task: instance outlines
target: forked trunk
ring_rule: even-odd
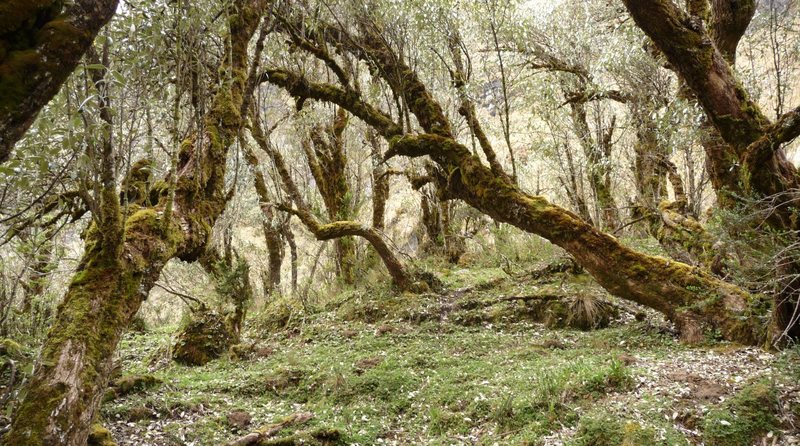
[[[226,41],[230,53],[222,64],[221,71],[233,73],[231,81],[218,91],[205,118],[205,132],[189,138],[181,145],[177,187],[171,192],[164,181],[152,191],[155,198],[143,197],[140,203],[129,203],[130,215],[123,221],[112,169],[103,169],[102,200],[100,209],[86,235],[86,251],[57,314],[56,320],[46,339],[36,368],[6,437],[5,444],[33,446],[46,445],[85,446],[90,428],[108,381],[111,361],[119,339],[157,279],[165,263],[175,256],[187,261],[196,260],[205,252],[213,225],[227,204],[224,186],[227,153],[242,124],[241,113],[251,92],[247,88],[248,44],[260,20],[261,6],[254,0],[235,0],[231,6],[229,17],[230,39]],[[166,197],[174,197],[172,212],[167,213]],[[112,156],[103,157],[103,163],[114,161]],[[203,144],[196,144],[199,138],[204,138]]]

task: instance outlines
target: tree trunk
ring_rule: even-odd
[[[291,283],[292,294],[296,294],[298,287],[298,251],[293,232],[287,222],[283,229],[282,234],[290,248]]]
[[[268,255],[268,281],[266,285],[265,294],[270,294],[275,293],[280,294],[281,274],[282,265],[285,254],[284,247],[284,242],[280,230],[274,227],[274,222],[265,218],[263,225],[266,244]]]
[[[7,161],[12,148],[34,121],[39,112],[56,94],[91,45],[97,33],[112,18],[119,0],[79,0],[69,5],[62,11],[64,2],[52,0],[39,1],[13,0],[0,3],[0,79],[0,163]]]
[[[389,187],[389,178],[383,163],[383,157],[378,137],[373,129],[369,129],[366,136],[371,148],[371,158],[373,167],[372,174],[372,227],[380,231],[385,230],[385,221],[386,203],[388,200],[390,190]]]
[[[246,159],[253,169],[255,190],[259,198],[259,205],[261,209],[263,218],[262,224],[268,256],[268,271],[267,279],[264,283],[266,296],[275,292],[280,293],[281,271],[283,260],[285,256],[284,245],[282,234],[282,226],[289,225],[278,221],[273,209],[274,204],[269,191],[264,174],[257,156],[250,146],[241,139]]]
[[[251,121],[250,130],[259,147],[270,156],[276,168],[284,186],[291,199],[297,207],[296,210],[286,203],[278,206],[282,210],[296,215],[301,221],[314,235],[319,241],[335,240],[345,237],[357,236],[366,239],[376,251],[385,265],[396,287],[402,290],[410,290],[415,283],[403,264],[391,249],[378,231],[373,228],[368,228],[357,222],[351,221],[336,221],[325,224],[320,223],[312,213],[303,199],[298,187],[292,178],[282,154],[271,145],[255,116],[251,114]]]
[[[774,123],[769,121],[757,104],[753,102],[736,77],[730,64],[734,61],[736,48],[754,13],[756,4],[754,0],[739,1],[725,0],[691,0],[688,14],[682,11],[671,0],[623,0],[636,23],[655,43],[692,91],[719,135],[721,142],[713,138],[705,144],[709,173],[718,195],[723,194],[722,204],[733,202],[738,197],[754,197],[760,200],[759,206],[768,210],[767,223],[779,230],[796,231],[799,227],[794,208],[800,186],[800,175],[786,156],[783,145],[800,135],[800,107],[785,114]],[[778,331],[785,331],[795,338],[800,337],[800,327],[792,316],[799,304],[792,278],[800,266],[791,266],[788,271],[789,282],[775,298],[774,318]],[[711,23],[711,33],[705,32],[703,21]]]
[[[608,139],[596,140],[592,137],[590,128],[587,119],[586,106],[585,102],[570,102],[574,130],[578,138],[586,159],[588,179],[595,197],[595,206],[600,216],[600,227],[607,230],[612,230],[619,226],[618,209],[614,199],[608,178],[610,168],[607,163],[607,156],[606,152],[610,151],[611,140],[610,133]]]
[[[45,342],[32,379],[27,387],[27,392],[15,415],[11,430],[5,438],[6,444],[84,446],[107,384],[114,352],[119,340],[156,280],[165,262],[174,252],[175,247],[161,241],[156,215],[148,216],[134,214],[128,220],[125,246],[104,246],[102,235],[97,230],[91,231],[86,240],[87,251],[70,285]],[[142,253],[162,253],[144,258]]]
[[[308,140],[304,141],[302,146],[310,169],[324,202],[330,221],[345,220],[350,220],[352,216],[352,205],[350,201],[350,189],[347,179],[346,172],[347,158],[345,152],[345,144],[344,135],[348,122],[348,115],[345,109],[339,107],[331,123],[326,129],[316,128],[311,131]],[[334,239],[334,244],[337,272],[344,283],[351,284],[355,283],[356,251],[356,246],[351,236]]]
[[[766,339],[763,321],[764,300],[682,263],[635,252],[619,243],[615,238],[596,229],[574,214],[550,203],[545,198],[526,194],[505,177],[495,174],[465,147],[457,142],[442,108],[420,80],[416,72],[406,65],[381,36],[381,28],[372,20],[355,20],[360,35],[347,34],[347,40],[339,38],[345,33],[336,33],[333,25],[320,24],[321,29],[334,28],[323,36],[354,56],[380,67],[372,73],[382,77],[396,94],[414,98],[408,105],[425,134],[414,136],[404,135],[402,129],[390,116],[363,100],[345,84],[342,88],[333,85],[310,82],[302,76],[281,69],[268,69],[261,78],[285,89],[295,97],[328,101],[345,108],[371,126],[391,143],[386,159],[399,155],[411,157],[429,156],[449,175],[445,178],[437,177],[438,185],[452,197],[461,199],[500,222],[507,222],[525,231],[540,235],[569,252],[605,289],[616,295],[660,311],[677,324],[683,338],[689,341],[699,341],[710,331],[718,332],[726,339],[747,344],[760,344]]]

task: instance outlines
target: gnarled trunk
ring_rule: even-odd
[[[679,262],[636,252],[620,244],[615,238],[596,229],[574,214],[550,203],[542,197],[526,195],[510,182],[500,180],[462,145],[442,136],[428,134],[394,139],[389,155],[418,156],[427,155],[458,174],[450,178],[448,191],[497,220],[511,224],[523,230],[540,235],[566,250],[609,292],[662,312],[678,326],[684,339],[698,342],[710,331],[717,330],[727,339],[747,344],[758,344],[765,340],[762,299],[751,295],[704,272]]]
[[[259,147],[269,155],[275,165],[284,187],[298,209],[294,209],[290,204],[281,204],[277,206],[284,211],[296,215],[301,221],[314,235],[319,241],[336,240],[346,237],[358,236],[367,240],[379,255],[392,278],[394,284],[401,290],[410,290],[414,284],[412,278],[407,269],[375,228],[370,228],[354,221],[336,221],[324,224],[320,222],[312,213],[300,193],[299,189],[292,178],[282,154],[271,145],[255,116],[251,116],[250,130]]]
[[[347,179],[346,172],[347,158],[345,152],[344,133],[347,127],[348,115],[344,108],[339,108],[331,124],[324,129],[318,128],[313,129],[308,140],[303,140],[303,147],[307,162],[324,202],[330,221],[345,220],[350,220],[352,216],[352,205],[350,201],[350,189]],[[335,255],[338,276],[347,284],[352,284],[355,280],[356,254],[356,246],[352,237],[345,236],[334,240]]]
[[[688,15],[669,0],[623,0],[638,26],[651,38],[692,91],[719,135],[720,140],[712,139],[705,146],[710,174],[717,193],[723,195],[722,204],[732,203],[737,196],[725,194],[732,192],[745,197],[752,195],[761,200],[761,205],[769,209],[767,222],[776,229],[796,231],[798,227],[794,206],[800,186],[800,177],[794,165],[787,159],[783,145],[800,135],[800,107],[785,114],[774,123],[770,122],[756,103],[752,101],[736,77],[730,64],[734,61],[736,48],[755,11],[755,1],[709,0],[691,0]],[[785,330],[793,337],[800,337],[800,327],[792,316],[798,305],[798,299],[793,280],[789,278],[785,291],[776,296],[774,320],[779,330]],[[792,266],[788,272],[791,278],[800,267]],[[711,22],[711,33],[705,31],[704,22]]]
[[[334,28],[319,38],[331,40],[338,48],[379,67],[373,74],[382,77],[397,95],[414,98],[407,104],[425,134],[414,136],[404,135],[403,130],[389,115],[366,102],[345,83],[341,86],[310,82],[302,76],[285,70],[268,69],[262,78],[285,89],[296,98],[305,100],[309,98],[331,102],[345,108],[371,126],[391,143],[387,158],[397,155],[413,157],[429,156],[449,175],[437,177],[438,185],[452,197],[459,198],[499,221],[509,223],[525,231],[540,235],[568,251],[608,292],[663,312],[677,324],[686,340],[698,341],[708,329],[718,332],[726,339],[748,344],[764,342],[763,300],[686,264],[635,252],[619,243],[615,238],[596,229],[574,214],[550,203],[545,198],[524,193],[506,177],[494,173],[465,147],[457,142],[443,109],[412,70],[381,36],[381,27],[371,20],[360,18],[355,21],[360,35],[336,33],[336,26],[320,23],[319,29]]]

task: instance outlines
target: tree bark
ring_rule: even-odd
[[[135,211],[123,223],[120,216],[119,199],[114,182],[103,182],[103,210],[86,235],[86,251],[74,276],[44,345],[34,373],[5,440],[6,444],[85,446],[90,428],[108,381],[113,354],[121,336],[158,277],[165,263],[174,256],[187,261],[197,260],[204,252],[214,223],[226,204],[224,182],[226,154],[241,126],[241,108],[248,93],[246,86],[247,45],[260,19],[260,4],[242,0],[232,4],[230,22],[229,59],[223,62],[223,70],[232,72],[233,80],[218,92],[205,119],[205,133],[189,139],[182,144],[174,210],[169,216],[163,215],[167,193],[166,180],[154,186],[158,200],[156,204],[144,202],[128,206]],[[202,145],[195,144],[198,138],[206,139]]]
[[[613,294],[660,311],[677,324],[683,338],[688,341],[700,341],[709,330],[717,330],[727,339],[747,344],[759,344],[765,340],[765,333],[758,309],[763,301],[700,270],[679,262],[638,253],[622,245],[615,238],[596,229],[574,214],[550,203],[542,197],[526,195],[510,182],[500,181],[461,144],[439,135],[425,134],[394,139],[389,156],[399,155],[415,157],[429,155],[437,162],[458,172],[457,177],[451,177],[449,191],[496,220],[511,224],[523,230],[540,235],[566,250],[607,290]]]
[[[670,0],[624,0],[625,5],[638,25],[655,43],[694,94],[725,145],[713,140],[705,146],[712,181],[717,191],[743,197],[755,196],[761,207],[768,210],[766,221],[775,229],[795,231],[800,227],[800,223],[795,216],[794,206],[800,189],[800,177],[796,168],[786,157],[783,146],[800,135],[800,107],[782,116],[774,123],[770,122],[756,103],[752,101],[736,77],[730,64],[734,60],[736,47],[754,12],[755,1],[734,2],[730,0],[714,0],[712,10],[704,0],[695,0],[688,10],[695,15],[684,13]],[[792,316],[798,305],[798,287],[793,278],[800,266],[790,264],[781,274],[788,279],[783,291],[777,295],[773,321],[779,331],[787,332],[793,338],[800,337],[800,327]],[[707,32],[704,25],[711,11],[711,33]]]
[[[714,151],[708,154],[710,169],[715,186],[723,185],[732,188],[732,192],[754,193],[764,197],[770,197],[775,210],[770,219],[772,225],[779,228],[796,229],[790,198],[800,186],[800,179],[795,168],[786,157],[782,145],[800,134],[800,109],[787,113],[776,123],[771,123],[751,99],[736,77],[728,61],[731,55],[723,53],[705,30],[702,17],[690,15],[682,11],[670,0],[623,0],[639,27],[652,39],[694,94],[727,147],[720,144],[713,144]],[[718,176],[734,168],[739,166],[736,177],[724,179]]]
[[[23,0],[13,0],[0,3],[0,163],[7,161],[12,148],[34,121],[40,109],[53,98],[91,45],[97,33],[112,18],[119,0],[79,0],[63,8],[64,2],[52,0],[39,1]]]
[[[383,163],[383,156],[380,145],[380,141],[374,130],[369,129],[366,136],[371,148],[371,158],[373,167],[372,174],[372,227],[379,231],[383,231],[385,227],[386,202],[388,201],[390,189],[389,181],[389,177]]]
[[[585,102],[570,102],[570,108],[574,129],[584,153],[587,163],[588,179],[595,196],[595,205],[600,216],[600,225],[602,229],[611,230],[619,226],[618,208],[613,196],[609,179],[610,169],[607,163],[611,145],[611,133],[604,134],[602,140],[596,140],[592,137],[590,128],[587,119],[586,106]]]
[[[267,279],[264,283],[266,296],[275,292],[280,293],[281,271],[283,261],[285,254],[282,228],[287,225],[277,219],[273,209],[274,204],[269,191],[264,174],[257,156],[250,146],[242,142],[246,159],[253,169],[255,191],[259,198],[259,205],[262,212],[263,220],[262,224],[268,256],[268,266]]]

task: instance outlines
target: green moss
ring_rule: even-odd
[[[0,339],[0,356],[4,356],[10,358],[14,360],[20,360],[24,358],[25,354],[24,350],[22,346],[16,342],[10,339],[4,338],[6,339]]]
[[[748,446],[755,443],[759,437],[778,428],[778,420],[776,416],[779,407],[776,390],[773,384],[765,381],[755,383],[744,388],[732,398],[716,408],[710,411],[703,422],[703,440],[707,446]]]
[[[87,446],[118,446],[114,441],[110,431],[105,428],[99,424],[92,425],[87,444]]]
[[[657,432],[656,428],[649,426],[644,426],[638,421],[627,420],[607,414],[585,416],[581,419],[575,436],[566,444],[570,446],[668,446],[688,445],[685,439],[675,433],[668,430],[662,433]]]
[[[103,400],[108,401],[137,392],[152,388],[162,384],[161,380],[152,375],[128,375],[115,380],[105,394]]]
[[[196,313],[193,318],[179,334],[173,349],[173,359],[180,363],[188,365],[203,365],[212,360],[218,358],[228,351],[235,339],[233,331],[226,318],[214,312],[206,311]]]

